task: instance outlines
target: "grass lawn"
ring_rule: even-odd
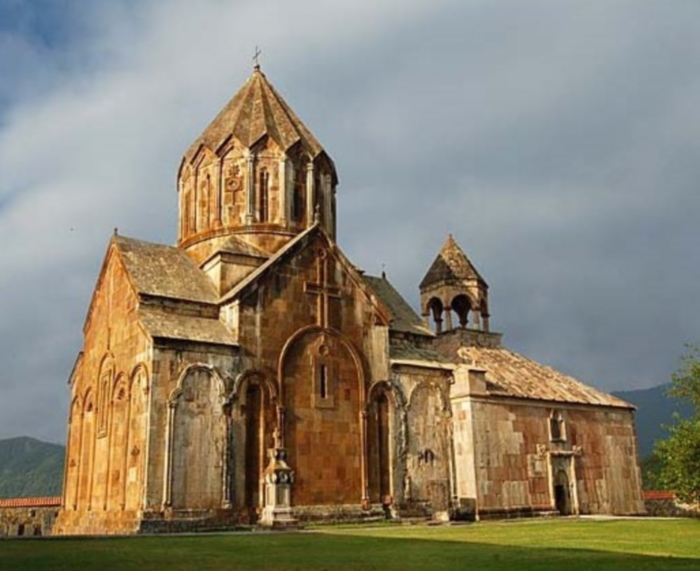
[[[340,570],[355,569],[387,571],[413,569],[428,570],[467,569],[482,570],[555,570],[559,571],[596,570],[700,570],[700,522],[691,520],[626,520],[600,521],[567,519],[563,520],[525,520],[452,526],[432,526],[328,527],[301,533],[244,533],[215,535],[114,538],[59,538],[0,540],[0,570],[100,570],[159,569],[174,571],[187,569],[208,570],[230,569],[321,570]]]

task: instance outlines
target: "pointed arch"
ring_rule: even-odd
[[[80,395],[76,395],[71,402],[69,420],[68,448],[66,456],[64,498],[64,504],[65,508],[75,510],[77,506],[80,464],[81,456],[82,427],[83,411],[83,400]]]
[[[114,356],[111,352],[107,352],[101,360],[97,380],[98,393],[97,396],[97,413],[98,417],[97,428],[97,433],[98,437],[106,436],[107,432],[108,416],[113,385],[116,373],[116,369]]]
[[[130,383],[126,374],[120,373],[115,380],[111,393],[110,404],[108,436],[109,440],[106,476],[106,491],[104,500],[106,509],[115,509],[120,506],[124,476],[123,472],[127,446],[128,428],[129,391]]]
[[[88,388],[85,393],[83,399],[81,438],[81,454],[79,464],[77,499],[76,503],[78,507],[85,509],[90,507],[94,453],[94,448],[96,436],[96,411],[94,393],[93,388]]]

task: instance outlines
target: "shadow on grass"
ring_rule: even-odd
[[[436,539],[399,538],[317,533],[260,534],[252,533],[210,536],[171,536],[116,538],[73,538],[0,541],[0,568],[14,571],[29,570],[142,570],[149,569],[174,571],[187,569],[208,570],[234,569],[243,571],[256,569],[295,570],[347,570],[354,569],[387,571],[412,569],[429,570],[471,569],[486,570],[550,570],[554,571],[603,570],[697,570],[700,566],[700,559],[660,556],[650,556],[582,549],[510,546],[465,541],[443,541]]]

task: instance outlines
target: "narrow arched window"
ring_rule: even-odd
[[[305,207],[305,200],[306,184],[305,171],[303,168],[295,169],[292,203],[292,210],[291,217],[293,221],[300,222],[303,220]]]
[[[261,170],[259,178],[259,191],[258,195],[259,201],[259,222],[267,222],[269,219],[269,173],[265,170]]]

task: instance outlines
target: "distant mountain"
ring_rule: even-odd
[[[645,458],[652,452],[655,441],[666,437],[668,433],[662,429],[662,425],[669,425],[673,423],[673,415],[675,411],[685,418],[691,416],[693,412],[692,407],[667,395],[671,384],[665,384],[647,389],[613,392],[615,396],[635,405],[637,409],[635,417],[640,457]]]
[[[36,497],[61,495],[65,451],[65,447],[60,445],[47,443],[28,437],[18,437],[0,441],[0,498]]]

